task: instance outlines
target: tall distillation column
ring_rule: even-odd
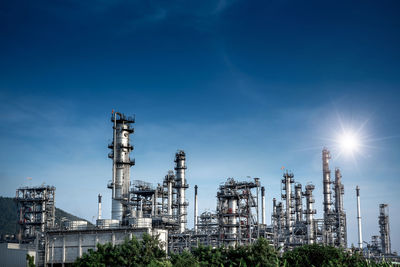
[[[113,142],[108,147],[113,150],[109,154],[109,158],[113,159],[113,175],[111,183],[108,184],[108,188],[112,189],[112,219],[122,221],[127,213],[127,206],[122,203],[129,201],[130,173],[130,167],[134,165],[135,161],[130,159],[130,153],[133,149],[133,147],[130,143],[130,136],[134,131],[133,127],[130,125],[136,122],[134,117],[127,117],[123,114],[118,112],[113,112],[111,120],[113,123]]]
[[[356,186],[356,190],[357,204],[357,213],[358,231],[358,241],[359,249],[361,249],[362,251],[363,246],[361,222],[361,218],[360,201],[360,190],[359,186]]]
[[[167,175],[166,175],[163,183],[166,188],[167,194],[167,205],[166,212],[169,217],[172,218],[173,214],[173,187],[175,180],[175,176],[173,172],[173,171],[169,170]]]
[[[292,209],[293,208],[292,189],[292,184],[294,183],[293,174],[286,171],[283,175],[284,179],[282,179],[283,187],[284,192],[285,190],[285,194],[282,194],[282,199],[286,199],[286,206],[285,204],[286,212],[285,216],[286,222],[285,224],[287,233],[288,240],[286,240],[290,243],[292,242],[293,222],[292,214],[294,213]]]
[[[346,218],[346,214],[344,211],[343,203],[344,187],[341,181],[342,176],[339,168],[336,168],[335,171],[335,200],[336,222],[336,237],[335,244],[336,246],[347,247],[347,233]]]
[[[379,207],[380,208],[379,223],[381,238],[381,243],[382,253],[387,255],[392,253],[391,252],[391,245],[390,236],[389,219],[388,208],[388,204],[380,204]]]
[[[295,206],[296,222],[300,222],[304,219],[302,219],[303,214],[302,209],[303,204],[302,203],[302,185],[298,183],[295,186]]]
[[[265,225],[266,223],[266,218],[265,201],[265,187],[263,187],[265,186],[261,187],[261,194],[262,202],[261,200],[262,210],[262,224]]]
[[[277,205],[276,198],[273,198],[273,204],[271,220],[272,227],[274,235],[274,244],[277,244],[278,236],[278,222]]]
[[[314,185],[310,184],[309,184],[305,186],[305,192],[302,194],[305,196],[306,200],[306,210],[303,212],[306,214],[307,234],[307,243],[309,244],[313,244],[315,239],[314,234],[314,213],[315,215],[317,210],[313,209],[313,204],[315,201],[313,197],[312,193],[315,187]]]
[[[323,172],[323,185],[324,203],[323,201],[324,209],[324,240],[327,244],[331,245],[333,243],[332,230],[332,223],[333,225],[332,215],[331,204],[332,206],[331,193],[331,181],[330,177],[331,173],[329,167],[329,159],[331,158],[329,150],[325,147],[322,152]]]
[[[175,187],[177,188],[178,192],[177,201],[178,199],[178,214],[179,232],[182,233],[185,231],[186,227],[187,219],[186,220],[187,214],[187,208],[188,204],[185,200],[185,191],[188,187],[188,184],[186,184],[185,177],[185,173],[186,167],[185,162],[186,158],[184,150],[180,150],[176,153],[175,157],[175,161],[176,165],[175,169],[176,173],[176,182]]]

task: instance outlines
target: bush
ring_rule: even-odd
[[[101,266],[105,267],[112,266],[124,266],[128,267],[133,266],[168,267],[209,267],[213,266],[224,267],[233,267],[237,266],[244,267],[260,267],[264,266],[269,267],[277,267],[282,266],[286,267],[315,266],[364,267],[362,266],[375,267],[388,267],[392,264],[384,263],[367,262],[358,252],[351,254],[341,249],[328,246],[316,245],[305,245],[286,252],[280,257],[278,253],[269,243],[266,239],[262,238],[258,239],[254,244],[235,247],[223,247],[213,248],[209,246],[199,246],[189,251],[186,250],[179,254],[171,254],[169,261],[166,256],[165,251],[161,249],[158,239],[145,234],[140,242],[135,237],[130,240],[126,240],[123,244],[114,246],[108,243],[104,245],[98,244],[97,251],[90,250],[75,262],[74,266]]]
[[[312,245],[305,245],[296,248],[291,251],[284,252],[282,259],[287,262],[288,266],[330,266],[368,266],[367,261],[358,253],[351,254],[346,252],[342,249],[329,246],[326,246],[314,244]]]
[[[131,240],[126,239],[123,244],[114,246],[109,243],[102,245],[98,243],[96,251],[90,250],[81,257],[76,260],[74,264],[76,266],[88,267],[101,266],[107,267],[110,266],[124,266],[128,267],[133,266],[168,266],[168,262],[166,259],[165,251],[160,248],[160,244],[158,238],[154,238],[145,233],[142,240],[138,241],[134,236]]]

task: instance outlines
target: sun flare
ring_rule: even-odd
[[[360,147],[360,141],[359,137],[355,134],[351,132],[345,132],[340,136],[338,141],[339,145],[341,151],[348,154],[351,154],[358,151]]]

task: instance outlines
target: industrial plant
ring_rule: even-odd
[[[111,149],[108,156],[112,161],[112,172],[111,179],[104,182],[112,192],[112,207],[109,219],[102,212],[102,196],[98,194],[98,215],[95,226],[85,221],[67,221],[55,224],[55,204],[56,188],[52,186],[23,187],[16,190],[16,200],[18,204],[19,244],[18,249],[24,250],[35,256],[36,266],[68,266],[90,249],[96,250],[96,243],[106,243],[119,244],[135,235],[138,239],[145,233],[158,237],[167,253],[177,253],[200,245],[219,246],[235,246],[249,244],[263,236],[278,250],[282,252],[306,244],[323,244],[347,249],[347,216],[344,206],[343,197],[345,192],[340,168],[335,168],[332,173],[330,167],[330,151],[323,147],[322,154],[323,212],[321,217],[316,217],[315,201],[313,192],[316,185],[310,183],[305,185],[296,182],[294,173],[284,170],[281,180],[281,199],[273,199],[271,215],[271,224],[267,224],[266,199],[267,190],[258,176],[243,181],[229,177],[217,190],[215,211],[198,212],[198,194],[200,189],[197,185],[189,186],[189,182],[196,183],[186,176],[187,164],[185,151],[179,149],[174,156],[173,170],[166,170],[166,175],[156,186],[145,181],[131,180],[129,169],[135,165],[135,161],[130,155],[134,148],[130,137],[134,132],[135,117],[130,117],[118,112],[113,112],[112,117],[113,141],[107,146]],[[366,257],[378,259],[396,257],[391,250],[388,204],[381,204],[379,220],[380,235],[374,235],[365,248],[361,232],[361,220],[360,187],[355,192],[358,211],[357,217],[359,242],[358,247]],[[192,203],[187,198],[187,190],[194,190],[194,198]],[[188,228],[187,217],[193,215],[194,227]],[[188,205],[194,205],[194,214],[188,215]]]

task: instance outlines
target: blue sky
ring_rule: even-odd
[[[363,229],[364,239],[369,241],[372,234],[378,234],[378,204],[389,203],[393,249],[400,250],[400,207],[398,203],[400,144],[400,34],[399,4],[395,1],[324,2],[264,1],[154,1],[147,3],[136,1],[104,1],[3,1],[0,5],[0,113],[0,195],[12,196],[19,185],[46,183],[57,186],[56,206],[91,220],[96,214],[96,195],[101,192],[104,196],[104,214],[110,214],[111,196],[105,185],[111,177],[111,162],[107,157],[107,144],[112,137],[110,114],[112,109],[137,116],[133,155],[136,159],[131,178],[158,183],[173,166],[174,154],[178,148],[186,150],[188,161],[188,198],[192,204],[194,184],[199,186],[200,211],[214,209],[217,186],[229,177],[244,179],[248,176],[259,177],[267,191],[267,216],[269,222],[272,197],[280,198],[281,166],[292,170],[297,181],[303,184],[312,181],[316,186],[315,194],[318,218],[322,216],[322,185],[321,152],[323,145],[332,149],[332,168],[341,166],[345,191],[345,206],[348,218],[349,243],[357,244],[355,185],[361,186]],[[354,157],[339,154],[334,143],[342,128],[359,130],[363,147]],[[189,216],[189,226],[194,220]],[[191,215],[193,205],[188,208]]]

